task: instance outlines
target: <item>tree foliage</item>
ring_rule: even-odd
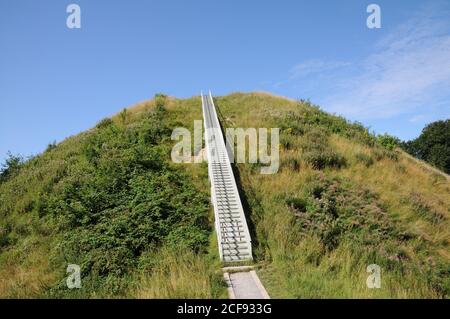
[[[160,109],[141,114],[138,119],[125,109],[118,116],[118,122],[107,119],[103,120],[92,130],[54,147],[51,152],[47,152],[24,164],[21,157],[10,154],[1,171],[1,180],[9,179],[12,183],[2,183],[0,190],[0,216],[4,217],[0,222],[0,247],[11,249],[30,233],[51,235],[57,239],[49,252],[52,268],[58,270],[64,270],[67,264],[76,264],[81,266],[83,285],[88,288],[81,292],[67,291],[66,273],[62,272],[59,282],[49,290],[49,294],[54,297],[62,297],[77,293],[83,293],[82,298],[96,293],[113,296],[120,295],[131,284],[127,277],[140,266],[142,254],[157,252],[163,248],[195,253],[204,252],[208,246],[210,227],[208,220],[209,203],[208,194],[195,187],[192,180],[182,168],[173,165],[170,161],[170,117]],[[9,227],[22,217],[34,222],[18,227]]]
[[[0,183],[5,181],[13,176],[19,171],[22,166],[24,162],[24,161],[23,157],[19,155],[15,155],[8,151],[7,156],[7,157],[0,170]]]
[[[450,173],[450,120],[448,119],[444,121],[438,121],[428,124],[423,130],[421,134],[417,139],[403,143],[402,146],[407,152],[416,157],[427,162],[448,173]]]

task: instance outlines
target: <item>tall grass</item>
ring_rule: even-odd
[[[262,266],[259,274],[270,295],[281,298],[448,298],[450,287],[449,217],[450,199],[450,184],[446,178],[428,171],[396,150],[390,150],[377,145],[375,137],[358,123],[351,123],[323,112],[307,101],[295,101],[260,93],[237,93],[215,99],[224,127],[281,127],[281,169],[275,175],[260,175],[254,164],[237,164],[242,194],[253,238],[255,258]],[[147,101],[128,109],[125,115],[101,121],[95,128],[70,138],[23,164],[13,176],[0,184],[0,297],[159,298],[226,298],[226,290],[220,275],[211,211],[200,204],[201,210],[189,210],[189,214],[199,218],[192,226],[192,220],[178,220],[179,231],[165,235],[164,230],[169,224],[160,223],[157,228],[145,223],[152,232],[157,230],[161,239],[148,246],[136,234],[140,227],[129,227],[135,219],[126,219],[135,208],[135,218],[142,218],[146,210],[138,203],[151,193],[147,184],[152,181],[152,187],[171,180],[169,174],[162,174],[160,179],[138,170],[154,166],[155,161],[142,161],[141,153],[149,145],[157,148],[166,169],[173,172],[193,191],[187,198],[193,198],[209,188],[206,165],[187,165],[170,163],[170,134],[154,125],[148,118],[165,112],[165,123],[169,129],[181,126],[193,130],[193,121],[202,119],[200,98],[181,99],[159,96],[157,101]],[[84,289],[72,293],[64,290],[65,267],[64,258],[53,252],[63,242],[73,248],[80,248],[88,266],[95,262],[101,269],[119,269],[121,280],[90,271],[84,274]],[[120,194],[110,193],[112,200],[103,200],[100,209],[114,218],[108,223],[96,223],[104,228],[90,227],[89,215],[82,205],[88,205],[94,212],[99,206],[95,196],[105,199],[103,191],[100,195],[95,191],[106,189],[121,190]],[[112,180],[112,188],[96,187],[111,178],[111,173],[92,179],[96,172],[95,167],[114,173],[126,173],[131,165],[120,165],[130,160],[137,165],[131,186],[121,180]],[[382,267],[382,289],[366,288],[366,266],[373,263]],[[95,243],[106,241],[117,250],[84,251],[85,246],[75,244],[82,238]],[[119,210],[110,210],[107,203],[130,196],[129,185],[139,196],[122,204]],[[139,249],[117,245],[116,239],[125,233],[120,229],[125,229]],[[182,206],[175,200],[172,208],[175,216],[183,216]],[[80,223],[88,226],[78,234],[66,227]],[[97,135],[100,130],[119,138],[103,140]],[[189,229],[204,224],[198,236],[191,237]],[[121,263],[115,251],[133,255]],[[165,199],[171,187],[156,187]],[[69,210],[51,211],[51,207],[65,207]],[[134,149],[136,138],[145,143]],[[105,258],[115,263],[103,267]],[[157,204],[153,211],[156,217],[160,212]],[[176,249],[177,243],[185,245],[183,250]],[[178,201],[189,200],[179,195]],[[108,158],[119,160],[113,163]]]
[[[112,118],[102,120],[91,130],[69,138],[23,164],[13,176],[0,184],[0,297],[83,298],[116,298],[141,297],[174,298],[178,297],[193,298],[220,297],[225,290],[221,276],[213,272],[219,256],[211,252],[208,243],[213,223],[209,209],[207,169],[205,165],[174,165],[170,160],[171,130],[177,126],[192,127],[194,119],[202,120],[199,98],[179,100],[160,95],[155,99],[125,110]],[[69,263],[80,264],[82,272],[82,288],[69,290],[66,285],[66,268]],[[179,251],[173,252],[175,246]]]
[[[238,164],[244,197],[250,204],[248,214],[255,229],[256,259],[265,265],[260,271],[261,279],[272,297],[291,298],[448,298],[450,292],[449,269],[449,229],[450,185],[446,179],[426,171],[399,152],[378,146],[375,137],[357,123],[350,123],[322,112],[308,102],[288,100],[261,93],[245,94],[238,93],[215,99],[226,126],[245,127],[281,127],[281,170],[275,175],[261,175],[248,164]],[[382,267],[382,289],[368,289],[366,267],[374,263]],[[311,150],[315,152],[314,157],[319,159],[326,154],[337,154],[345,165],[315,164],[310,155]],[[313,139],[310,135],[315,129],[326,133],[327,138]]]
[[[225,290],[226,286],[221,275],[218,271],[218,264],[212,263],[201,256],[188,251],[177,251],[163,250],[155,256],[151,257],[154,261],[151,266],[151,269],[144,269],[139,272],[135,289],[130,293],[137,298],[172,298],[177,299],[192,298],[196,299],[203,298],[222,298],[226,297]]]

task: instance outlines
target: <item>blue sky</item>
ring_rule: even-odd
[[[426,123],[450,117],[450,3],[446,1],[367,1],[357,0],[335,1],[192,0],[188,1],[60,0],[0,0],[0,161],[4,159],[7,151],[28,155],[39,153],[53,140],[58,141],[91,127],[102,118],[113,114],[124,107],[152,97],[154,93],[162,92],[179,97],[188,97],[210,88],[216,96],[235,91],[267,91],[293,98],[308,98],[326,110],[360,121],[379,133],[388,132],[404,139],[416,138]],[[81,6],[81,29],[75,30],[66,28],[66,8],[71,2]],[[371,2],[381,6],[382,29],[368,29],[366,8]]]

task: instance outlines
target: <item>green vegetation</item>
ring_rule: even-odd
[[[172,129],[180,126],[193,130],[193,121],[202,119],[200,98],[176,99],[158,93],[154,99],[124,110],[115,116],[101,120],[94,128],[57,144],[52,143],[44,153],[26,161],[17,156],[10,156],[1,170],[0,191],[0,297],[111,298],[225,298],[226,290],[221,276],[208,191],[207,164],[173,164],[170,159]],[[261,164],[236,164],[242,197],[253,237],[255,260],[261,266],[258,272],[271,297],[290,298],[448,298],[450,291],[449,215],[450,185],[446,178],[426,170],[397,148],[399,141],[388,135],[377,136],[361,125],[326,113],[307,101],[295,101],[260,93],[244,94],[236,93],[215,100],[223,127],[280,127],[280,171],[275,175],[260,175]],[[82,289],[68,290],[65,284],[68,263],[81,265]],[[366,267],[377,263],[382,269],[382,289],[368,289]]]
[[[271,297],[289,298],[448,298],[450,291],[449,217],[450,197],[450,186],[445,178],[424,170],[395,147],[397,140],[386,135],[376,136],[361,125],[326,113],[306,101],[293,101],[262,93],[234,94],[216,99],[216,105],[219,109],[225,127],[280,127],[281,170],[275,175],[260,175],[253,164],[238,164],[243,197],[247,203],[250,223],[255,229],[255,260],[262,264],[259,274]],[[378,264],[382,270],[382,289],[368,289],[366,267],[371,264]]]
[[[450,174],[450,120],[446,120],[444,121],[438,121],[431,123],[424,128],[421,134],[417,139],[407,142],[402,143],[401,146],[409,153],[414,156],[431,164],[449,174]]]
[[[327,167],[333,167],[338,168],[342,167],[346,165],[346,161],[344,157],[336,152],[330,147],[327,134],[317,128],[311,128],[308,132],[304,134],[304,140],[300,144],[300,148],[303,153],[303,157],[304,161],[308,164],[314,169],[323,169]]]
[[[69,139],[23,164],[21,157],[10,155],[2,171],[0,220],[0,278],[0,295],[4,297],[75,297],[79,298],[116,297],[219,297],[225,291],[221,278],[216,272],[217,256],[210,256],[209,239],[212,235],[212,224],[209,217],[209,194],[200,187],[186,167],[172,165],[170,161],[171,140],[170,136],[174,122],[179,120],[175,113],[167,110],[168,98],[160,95],[155,98],[156,104],[149,103],[140,113],[125,109],[115,118],[101,120],[94,129]],[[82,273],[82,289],[69,290],[66,285],[66,268],[68,264],[80,264]],[[207,172],[199,176],[207,184]]]
[[[13,177],[18,173],[24,162],[24,159],[19,155],[13,155],[12,153],[8,152],[7,157],[4,164],[2,164],[2,166],[0,170],[0,183],[4,182],[9,179]]]
[[[377,142],[382,146],[390,150],[393,150],[400,145],[400,139],[397,138],[386,133],[377,136]]]

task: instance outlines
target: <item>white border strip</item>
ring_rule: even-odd
[[[260,292],[263,297],[263,299],[270,299],[270,297],[266,290],[262,284],[259,278],[254,270],[253,269],[250,273],[254,281]]]

